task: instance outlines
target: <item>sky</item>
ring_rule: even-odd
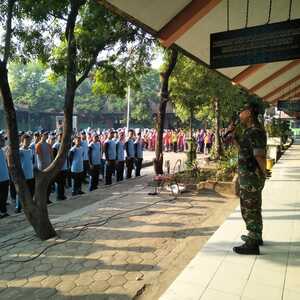
[[[161,66],[163,62],[163,57],[161,53],[158,53],[155,58],[152,62],[152,68],[157,69],[159,69]]]

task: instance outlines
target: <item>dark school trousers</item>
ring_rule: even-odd
[[[176,154],[177,150],[177,142],[174,142],[173,145],[173,152],[175,152]]]
[[[140,176],[140,170],[141,172],[143,158],[136,158],[135,161],[135,174],[136,178],[138,176]]]
[[[83,175],[83,179],[84,181],[89,172],[89,160],[84,160],[83,163],[83,169],[84,167]]]
[[[94,165],[90,167],[89,172],[90,176],[89,183],[89,191],[92,191],[98,188],[99,177],[100,171],[100,165]]]
[[[57,200],[63,200],[65,197],[65,188],[67,175],[68,171],[66,170],[61,170],[58,174],[55,179],[56,185],[57,183]]]
[[[134,158],[126,158],[126,168],[127,166],[126,178],[128,179],[132,177],[132,171],[134,167]]]
[[[125,162],[123,161],[118,161],[116,165],[116,175],[117,175],[116,177],[117,181],[122,181],[124,178],[124,166]]]
[[[0,182],[0,212],[4,214],[5,213],[7,212],[6,205],[7,200],[8,196],[9,184],[9,180],[5,181]]]
[[[83,176],[83,172],[75,173],[73,172],[71,173],[72,177],[72,195],[76,195],[82,192],[82,184]]]
[[[115,170],[115,165],[116,161],[114,160],[107,160],[106,165],[105,183],[107,185],[113,184],[112,183],[112,176]]]

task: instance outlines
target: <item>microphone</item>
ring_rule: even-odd
[[[224,138],[225,138],[234,131],[236,127],[240,122],[239,116],[240,115],[236,114],[231,118],[231,121],[228,127],[227,126],[227,130],[223,137]],[[231,124],[233,127],[233,128],[229,130],[230,129],[228,129]]]

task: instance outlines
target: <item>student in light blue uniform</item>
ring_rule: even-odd
[[[82,190],[83,170],[84,172],[83,163],[83,159],[84,155],[83,150],[81,146],[81,140],[80,136],[76,136],[75,139],[75,144],[70,150],[70,156],[69,154],[70,160],[71,169],[72,181],[72,196],[84,194]]]
[[[112,184],[112,176],[115,171],[116,161],[117,156],[116,147],[116,142],[113,140],[115,131],[111,130],[109,133],[108,139],[105,141],[104,146],[104,150],[106,161],[106,168],[105,181],[105,185],[109,185]]]
[[[124,178],[124,172],[125,154],[125,134],[124,132],[120,132],[119,134],[119,138],[117,140],[116,145],[117,153],[116,172],[116,177],[117,181],[122,181]]]
[[[89,160],[89,154],[88,156],[89,147],[88,149],[89,144],[87,140],[87,136],[85,131],[81,131],[81,146],[83,149],[84,156],[83,157],[83,164],[84,168],[83,181],[87,180],[86,179],[86,177],[89,171],[89,165],[90,167]]]
[[[67,158],[66,158],[63,165],[60,170],[55,179],[56,180],[54,180],[57,186],[57,200],[60,201],[67,199],[67,198],[65,195],[65,188],[67,175],[68,171]],[[57,141],[54,143],[52,147],[53,151],[53,157],[55,158],[57,155],[62,142],[62,138],[63,134],[61,131],[57,136]]]
[[[21,138],[21,146],[19,150],[20,159],[23,172],[27,185],[32,197],[34,196],[35,185],[34,172],[33,173],[34,166],[34,156],[30,146],[31,137],[27,134],[23,134]],[[15,213],[20,213],[22,208],[21,202],[18,196],[17,196]]]
[[[143,141],[141,136],[141,132],[140,131],[137,135],[137,138],[134,143],[135,153],[135,173],[136,177],[140,176],[140,172],[142,167],[143,155]]]
[[[127,179],[131,178],[132,174],[132,171],[134,167],[135,154],[134,147],[134,132],[131,128],[128,132],[128,139],[125,144],[126,156],[126,162],[127,172],[126,177]]]
[[[6,159],[5,153],[3,149],[5,145],[5,140],[3,135],[0,135],[0,218],[3,218],[9,216],[7,213],[6,202],[7,202],[9,185],[9,174]]]
[[[94,133],[92,138],[92,142],[90,143],[88,147],[89,167],[90,178],[89,185],[89,191],[92,191],[98,188],[99,177],[101,161],[102,153],[101,145],[99,141],[99,137],[97,133]]]

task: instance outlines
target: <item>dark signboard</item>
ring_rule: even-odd
[[[300,19],[288,21],[235,30],[211,34],[210,41],[210,64],[211,68],[221,68],[256,64],[295,59],[300,58]]]
[[[300,112],[300,99],[293,99],[291,100],[282,100],[278,101],[277,107],[278,109],[279,110],[287,112]]]

